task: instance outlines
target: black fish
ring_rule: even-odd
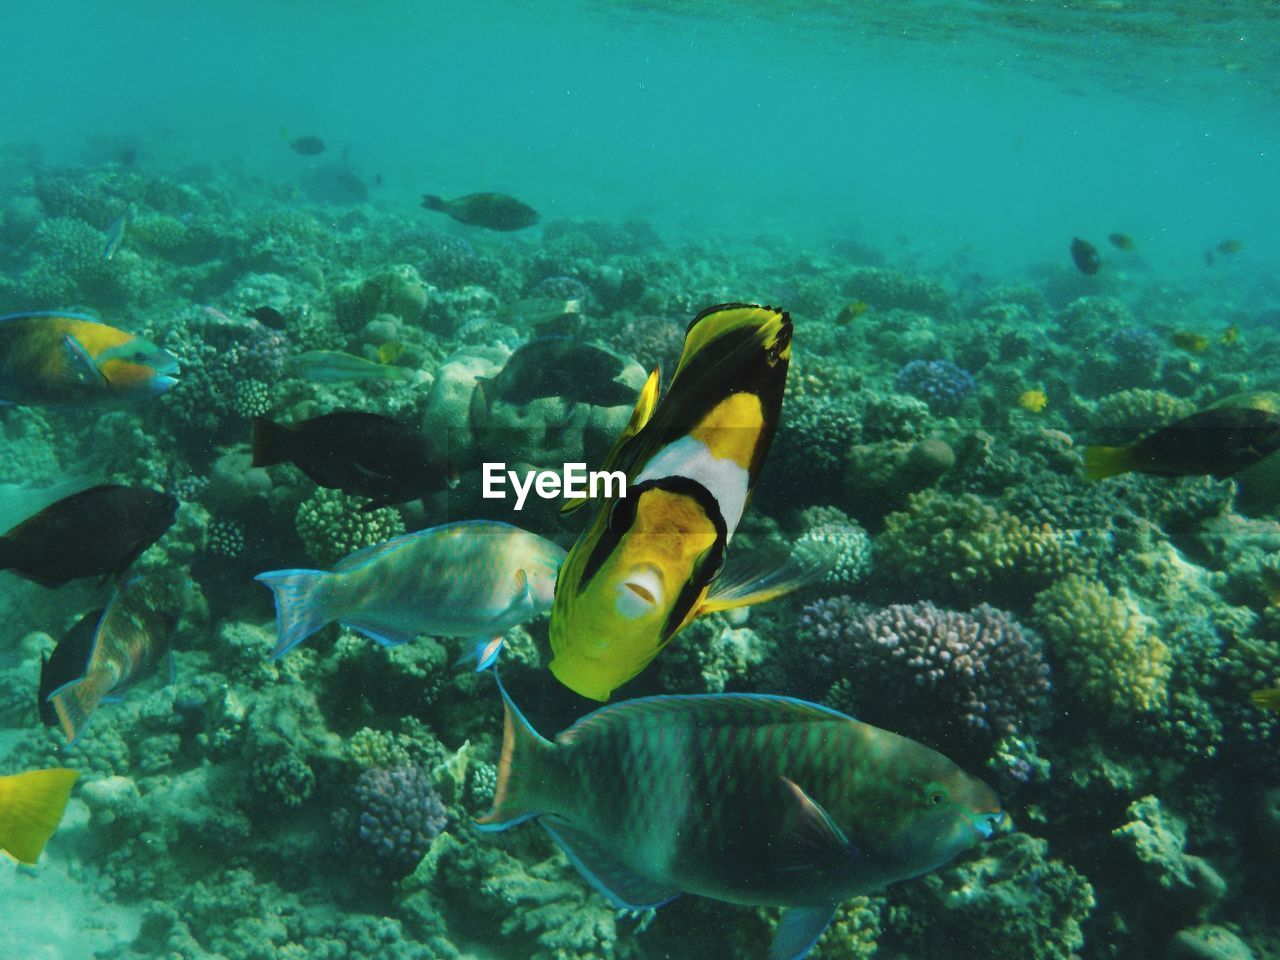
[[[314,136],[304,136],[292,140],[289,145],[293,151],[299,154],[311,156],[318,155],[324,152],[326,148],[324,141],[318,137]]]
[[[266,326],[278,330],[286,329],[287,321],[284,315],[278,310],[268,305],[264,305],[245,311],[245,316],[256,320]]]
[[[173,496],[142,488],[103,483],[58,501],[16,526],[0,538],[0,570],[7,569],[51,589],[77,579],[122,575],[139,555],[163,535],[173,523],[179,503]]]
[[[475,193],[447,201],[435,195],[423,195],[422,206],[427,209],[445,213],[461,223],[501,231],[511,231],[523,229],[536,224],[539,219],[538,213],[526,204],[510,196],[493,193]]]
[[[253,418],[252,463],[256,468],[290,461],[320,486],[339,489],[350,494],[371,498],[364,511],[409,501],[454,484],[447,458],[439,453],[421,433],[395,420],[375,414],[359,412],[333,412],[292,425],[279,424],[261,416]]]
[[[1070,249],[1072,259],[1079,270],[1086,275],[1096,274],[1101,264],[1101,259],[1097,250],[1092,244],[1079,238],[1073,238]]]
[[[100,608],[84,615],[58,642],[51,654],[44,658],[41,668],[38,690],[38,711],[42,723],[47,726],[56,726],[58,721],[55,709],[48,699],[49,693],[83,676],[92,650],[95,632],[106,608]]]
[[[1095,480],[1132,471],[1159,476],[1177,477],[1209,475],[1219,479],[1228,477],[1256,463],[1280,449],[1280,415],[1259,409],[1221,407],[1193,414],[1157,431],[1128,446],[1090,446],[1084,450],[1085,478]]]
[[[540,398],[559,397],[569,402],[608,407],[634,403],[638,390],[616,380],[628,363],[624,358],[605,348],[567,337],[549,336],[530,340],[511,355],[501,371],[491,380],[477,382],[477,393],[487,408],[496,399],[519,406]]]

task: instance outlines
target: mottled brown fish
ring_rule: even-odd
[[[1280,415],[1264,410],[1236,407],[1216,407],[1186,417],[1128,446],[1090,446],[1084,450],[1085,477],[1095,480],[1129,472],[1172,477],[1209,475],[1221,480],[1255,464],[1280,448]]]
[[[74,743],[83,734],[99,705],[105,700],[137,680],[157,662],[168,646],[177,617],[163,607],[164,587],[153,582],[140,581],[119,592],[104,610],[95,625],[86,659],[80,662],[80,670],[69,680],[50,691],[47,698],[68,741]]]
[[[1136,245],[1133,239],[1129,235],[1117,232],[1109,234],[1108,239],[1112,245],[1118,249],[1125,251],[1132,251],[1136,249]]]
[[[9,570],[49,588],[59,587],[72,580],[99,577],[119,577],[149,547],[167,531],[174,521],[179,501],[171,496],[145,488],[103,483],[58,501],[8,531],[0,540],[0,570]]]
[[[533,208],[510,196],[494,193],[476,193],[449,200],[433,195],[423,195],[422,206],[426,209],[444,213],[460,223],[500,231],[513,231],[530,227],[538,222],[540,216]]]
[[[320,137],[309,135],[297,138],[290,141],[290,148],[298,154],[310,156],[318,155],[324,152],[326,148],[324,141]]]

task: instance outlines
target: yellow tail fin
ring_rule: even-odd
[[[1088,446],[1084,451],[1085,478],[1094,481],[1129,472],[1134,468],[1132,452],[1130,447],[1100,446]]]
[[[23,863],[34,864],[61,820],[72,787],[79,774],[75,770],[56,768],[0,777],[0,850],[4,850]]]

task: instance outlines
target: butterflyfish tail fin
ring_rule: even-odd
[[[498,779],[492,809],[476,821],[478,828],[488,831],[500,831],[545,812],[538,794],[538,785],[549,780],[545,767],[556,752],[556,745],[538,734],[511,699],[501,682],[495,668],[494,675],[504,703],[504,724],[503,741],[498,767]]]
[[[272,590],[276,607],[277,641],[270,658],[277,659],[335,619],[326,608],[324,587],[331,574],[327,571],[299,569],[263,572],[254,578]]]
[[[834,568],[838,557],[838,549],[835,545],[814,541],[807,542],[779,563],[762,569],[760,565],[748,565],[729,570],[715,581],[698,611],[698,616],[768,602],[820,581]]]
[[[256,468],[274,465],[290,459],[289,443],[292,433],[291,428],[277,423],[265,417],[255,416],[252,420],[252,466]]]
[[[0,847],[22,863],[34,864],[48,841],[59,825],[78,772],[63,767],[29,772],[0,778]]]
[[[1089,446],[1084,449],[1084,461],[1085,479],[1095,481],[1129,472],[1133,469],[1133,460],[1131,448],[1114,446]]]

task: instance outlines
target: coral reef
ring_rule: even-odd
[[[1031,731],[1043,718],[1049,690],[1049,669],[1042,656],[1040,639],[1003,612],[983,604],[967,614],[939,608],[928,602],[893,606],[869,612],[841,596],[807,605],[800,621],[806,644],[834,661],[839,678],[824,699],[858,718],[929,742],[950,753],[986,754],[1001,738]],[[926,708],[903,715],[900,706],[906,700],[918,700]]]

